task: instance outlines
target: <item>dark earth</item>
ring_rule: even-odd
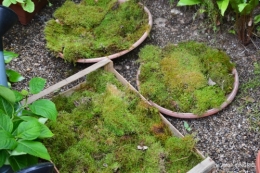
[[[141,48],[148,44],[158,45],[162,47],[169,43],[177,43],[181,41],[192,40],[203,42],[211,46],[225,51],[236,65],[239,76],[240,85],[238,93],[234,101],[228,107],[216,114],[209,117],[190,120],[184,120],[165,116],[183,134],[193,134],[197,141],[197,147],[204,155],[212,158],[216,163],[216,172],[246,172],[251,173],[255,172],[255,160],[258,150],[260,150],[260,120],[259,105],[260,94],[259,87],[251,88],[244,90],[244,86],[248,86],[248,81],[253,80],[257,82],[259,78],[254,72],[254,63],[259,62],[259,54],[260,40],[257,36],[252,37],[252,42],[246,46],[241,43],[234,34],[229,33],[229,30],[233,28],[234,22],[223,22],[215,32],[206,25],[207,17],[202,15],[192,20],[197,10],[193,8],[176,7],[174,4],[170,4],[169,0],[144,0],[143,2],[153,15],[153,26],[150,34],[143,44],[129,53],[117,59],[113,60],[115,69],[135,86],[136,74],[139,66],[138,59],[138,53]],[[16,70],[22,74],[26,79],[18,83],[12,84],[13,88],[20,90],[26,88],[29,80],[33,77],[41,77],[47,79],[47,83],[46,88],[62,80],[91,65],[92,64],[78,64],[74,65],[57,58],[45,48],[46,43],[43,32],[45,24],[51,18],[53,13],[56,8],[62,5],[63,0],[50,0],[53,6],[47,6],[39,13],[34,18],[28,25],[24,26],[18,23],[6,34],[3,39],[4,49],[18,53],[19,57],[6,66],[8,68]],[[186,130],[184,126],[184,121],[188,123],[192,130],[190,131]],[[76,84],[82,80],[80,80],[62,89],[63,90]]]

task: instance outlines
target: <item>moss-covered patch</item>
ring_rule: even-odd
[[[139,54],[141,65],[141,72],[139,77],[140,83],[140,91],[143,96],[164,107],[177,112],[191,112],[200,115],[210,108],[217,108],[224,102],[226,98],[225,96],[233,90],[234,77],[231,72],[235,65],[230,62],[230,58],[222,51],[208,47],[204,44],[190,41],[180,43],[177,45],[169,45],[162,49],[152,45],[147,45],[141,50]]]
[[[120,4],[115,0],[82,0],[81,3],[77,4],[71,1],[66,1],[63,6],[57,9],[54,14],[55,19],[48,21],[44,31],[47,42],[47,48],[56,53],[62,52],[65,60],[70,62],[74,62],[79,58],[92,58],[110,55],[127,49],[142,36],[149,27],[148,24],[148,17],[142,6],[138,4],[135,0],[128,1],[124,3]]]
[[[113,74],[99,70],[87,76],[87,82],[84,88],[82,88],[69,97],[65,98],[60,96],[53,99],[57,106],[59,113],[57,122],[48,123],[48,125],[55,135],[52,139],[44,141],[48,149],[53,161],[61,172],[66,173],[78,173],[85,172],[94,173],[98,172],[102,173],[109,172],[149,172],[153,173],[166,172],[176,172],[183,173],[188,171],[202,160],[200,156],[194,151],[195,142],[191,135],[183,138],[173,137],[168,129],[161,120],[157,110],[139,98],[137,94],[121,85],[114,76]]]

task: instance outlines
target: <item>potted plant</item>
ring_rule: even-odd
[[[71,1],[67,1],[59,8],[54,12],[54,19],[51,19],[47,24],[44,31],[46,40],[47,41],[46,45],[48,49],[58,56],[64,58],[64,60],[69,62],[90,63],[97,62],[105,58],[113,59],[122,56],[142,43],[148,35],[152,26],[152,17],[148,9],[136,1],[100,0],[98,1],[91,0],[87,1],[83,1],[77,4]]]
[[[211,48],[202,43],[198,43],[193,41],[188,41],[175,45],[171,44],[162,49],[156,46],[148,45],[142,49],[139,54],[141,65],[139,70],[137,83],[140,93],[146,98],[163,113],[173,117],[184,118],[198,118],[211,115],[219,111],[228,105],[234,98],[238,89],[238,76],[233,63],[230,62],[230,59],[223,51]]]
[[[260,151],[259,149],[256,159],[256,173],[260,173]]]
[[[18,16],[19,20],[21,24],[26,25],[30,22],[37,12],[38,13],[48,2],[48,0],[0,0],[0,3],[4,6],[11,8]]]
[[[53,99],[59,111],[59,115],[56,123],[46,123],[57,136],[49,140],[43,140],[49,151],[53,161],[60,172],[138,172],[146,170],[149,172],[163,172],[167,170],[170,172],[186,172],[191,168],[190,172],[198,172],[207,173],[213,171],[215,163],[210,157],[205,158],[194,146],[195,142],[190,136],[183,137],[177,129],[142,97],[113,67],[112,60],[105,59],[61,81],[39,93],[28,98],[29,103],[53,93],[62,87],[86,75],[87,77],[86,81],[64,92],[54,96]],[[196,165],[201,158],[203,161]]]
[[[27,101],[29,94],[35,94],[41,91],[44,87],[46,80],[37,77],[30,80],[29,85],[29,90],[23,90],[20,92],[10,89],[4,86],[0,86],[0,129],[0,167],[6,165],[10,165],[13,171],[18,171],[26,167],[37,164],[39,158],[45,160],[50,161],[50,156],[46,148],[42,143],[41,140],[45,138],[49,138],[53,136],[53,134],[45,124],[48,119],[55,121],[57,116],[57,111],[54,103],[49,100],[45,99],[38,100],[32,103],[28,104]]]

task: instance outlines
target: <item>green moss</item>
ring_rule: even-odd
[[[234,64],[230,63],[229,57],[222,51],[208,47],[204,44],[190,41],[188,42],[182,42],[178,44],[178,46],[169,44],[165,48],[161,49],[155,46],[148,45],[141,50],[139,54],[141,65],[141,72],[139,78],[141,84],[140,87],[140,92],[146,97],[156,103],[164,107],[177,112],[191,112],[199,115],[212,108],[218,108],[225,100],[225,96],[231,92],[233,88],[234,78],[232,74],[232,69],[234,68]],[[208,84],[209,79],[213,81],[217,84],[213,87]]]
[[[70,62],[74,62],[79,58],[92,58],[106,56],[127,49],[143,35],[148,28],[148,19],[147,15],[141,6],[136,1],[130,1],[120,4],[115,0],[101,0],[97,1],[83,0],[78,4],[71,1],[66,1],[63,5],[55,11],[54,16],[59,22],[54,19],[48,21],[44,31],[47,42],[47,48],[56,53],[62,52],[65,60]]]
[[[137,94],[118,83],[117,79],[110,73],[99,70],[87,75],[87,83],[69,97],[59,96],[53,100],[59,108],[59,114],[57,122],[49,122],[48,125],[55,135],[53,138],[43,141],[48,149],[52,159],[60,171],[66,173],[75,173],[88,172],[92,173],[99,172],[103,173],[118,172],[182,172],[186,172],[200,162],[202,158],[196,157],[189,157],[188,162],[184,161],[175,166],[171,166],[168,162],[173,162],[171,154],[173,149],[169,140],[176,140],[179,144],[174,144],[178,147],[175,152],[180,149],[178,145],[183,146],[184,151],[180,151],[186,154],[195,155],[193,150],[195,142],[191,136],[186,140],[179,140],[171,135],[171,133],[161,120],[157,110],[142,100]],[[147,146],[148,150],[138,150],[136,146]],[[174,159],[179,158],[176,155]]]

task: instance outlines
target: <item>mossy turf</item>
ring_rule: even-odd
[[[69,62],[74,62],[80,58],[86,59],[107,56],[129,48],[135,42],[149,29],[148,22],[148,17],[142,6],[134,0],[124,2],[120,4],[115,0],[83,0],[78,4],[71,1],[67,1],[59,8],[55,11],[54,16],[55,19],[48,21],[44,31],[47,44],[47,48],[57,54],[59,53],[63,53],[64,59]]]
[[[207,110],[213,108],[218,108],[226,99],[226,95],[230,93],[233,89],[234,77],[231,73],[235,65],[230,62],[230,58],[223,51],[211,48],[202,43],[199,43],[192,41],[182,42],[177,45],[168,45],[164,48],[161,49],[156,46],[150,45],[145,46],[140,52],[139,54],[141,66],[141,70],[139,78],[140,82],[140,93],[150,100],[166,108],[176,112],[191,112],[198,115],[202,114]]]
[[[59,96],[53,99],[59,112],[57,122],[51,122],[47,124],[56,136],[44,142],[48,149],[53,161],[62,173],[79,173],[86,172],[90,173],[133,172],[137,173],[142,172],[156,173],[163,172],[177,172],[182,173],[186,172],[203,160],[194,150],[195,142],[192,136],[187,136],[183,138],[174,137],[161,120],[157,110],[149,105],[141,99],[137,94],[121,85],[113,74],[100,70],[92,73],[87,76],[87,84],[69,97]],[[137,150],[138,147],[149,147],[143,150]]]

